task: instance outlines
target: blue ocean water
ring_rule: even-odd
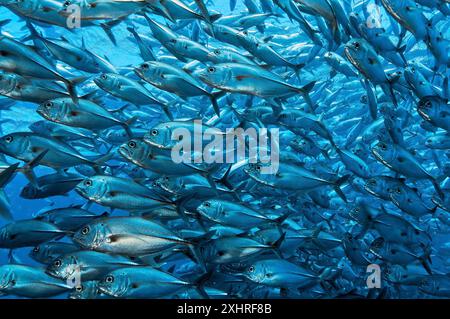
[[[284,221],[283,227],[295,232],[309,228],[312,232],[285,259],[322,275],[323,282],[317,286],[312,285],[293,297],[310,298],[332,298],[356,291],[355,295],[365,297],[371,293],[366,284],[367,275],[365,265],[356,265],[343,244],[346,235],[351,233],[359,243],[357,247],[374,264],[381,265],[382,272],[397,265],[412,282],[393,283],[382,276],[382,287],[388,298],[425,298],[450,297],[449,293],[437,291],[436,285],[448,291],[450,283],[447,273],[450,266],[448,244],[449,212],[448,171],[450,148],[431,148],[426,140],[439,135],[448,144],[448,64],[448,45],[450,37],[448,11],[428,7],[420,1],[410,1],[440,33],[440,46],[420,39],[393,18],[378,1],[337,1],[348,19],[352,13],[360,13],[364,24],[375,11],[379,30],[397,46],[393,53],[402,52],[403,66],[392,63],[384,51],[374,50],[380,61],[363,56],[369,67],[374,65],[393,77],[382,84],[352,65],[344,50],[345,45],[361,37],[345,33],[353,28],[336,18],[341,39],[334,39],[330,21],[320,14],[310,1],[279,1],[295,4],[320,36],[323,46],[315,45],[294,19],[272,1],[238,1],[232,11],[229,2],[216,0],[207,4],[210,13],[221,13],[224,25],[229,22],[224,18],[231,15],[248,15],[254,4],[261,14],[268,2],[272,11],[261,24],[265,29],[249,28],[248,32],[293,63],[304,65],[297,74],[291,67],[272,65],[244,48],[234,48],[244,56],[256,61],[265,70],[270,70],[292,86],[302,87],[314,81],[310,96],[317,109],[310,110],[301,93],[276,105],[275,101],[229,91],[218,103],[224,110],[231,104],[238,113],[264,103],[284,112],[299,108],[315,114],[333,136],[332,144],[313,128],[295,129],[283,123],[270,123],[263,117],[248,122],[280,128],[281,163],[314,170],[322,179],[349,175],[342,187],[347,203],[329,185],[312,194],[262,185],[249,176],[243,177],[249,183],[242,191],[241,201],[261,212],[271,212],[277,217],[292,209],[297,213]],[[112,29],[116,42],[116,46],[100,26],[88,26],[73,30],[34,21],[45,39],[65,38],[73,45],[81,48],[83,40],[89,50],[106,59],[119,70],[136,67],[144,62],[136,42],[126,27],[132,26],[139,34],[153,38],[145,19],[137,15],[131,15]],[[31,219],[40,211],[85,204],[86,200],[75,191],[59,196],[29,200],[20,197],[21,190],[29,181],[19,172],[5,188],[14,220]],[[430,238],[430,247],[416,247],[418,240],[413,234],[409,241],[400,242],[384,237],[386,245],[376,255],[372,241],[390,231],[385,229],[380,233],[373,224],[362,225],[348,214],[359,207],[375,219],[385,213],[381,208],[414,225]],[[376,158],[371,151],[380,140],[390,145],[400,145],[436,180],[443,193],[441,199],[429,179],[409,176]],[[424,204],[431,212],[416,217],[389,198],[383,199],[366,191],[363,186],[372,178],[380,175],[389,176],[409,186],[417,196],[407,195],[400,200],[411,203],[410,210]],[[0,110],[1,135],[27,131],[30,124],[43,119],[36,111],[37,104],[15,100],[13,104]],[[32,41],[26,39],[30,33],[23,19],[3,6],[0,10],[0,19],[10,21],[0,28],[4,34],[31,45]],[[174,113],[178,119],[202,117],[205,122],[215,116],[209,99],[204,96],[186,99],[195,111],[180,110]],[[419,115],[417,108],[427,88],[444,103],[436,116],[443,117],[443,125]],[[173,21],[151,12],[148,16],[189,38],[194,38],[194,22]],[[413,63],[419,63],[433,74],[424,76],[427,82],[419,82],[419,88],[406,80],[403,71]],[[291,146],[293,138],[305,135],[324,151],[313,156],[300,152]],[[348,76],[329,64],[323,56],[330,51],[340,55],[356,76]],[[253,290],[269,291],[266,296],[284,296],[278,291],[281,287],[252,282],[254,289],[242,290],[240,297],[255,297]],[[209,49],[233,47],[208,35],[202,29],[194,39]],[[38,267],[42,266],[28,256],[31,246],[14,250],[14,257],[21,263]],[[133,126],[148,129],[164,121],[161,111],[155,111],[151,121],[140,120],[136,110],[137,123]],[[101,92],[89,77],[78,88],[79,97],[94,90]],[[330,249],[316,239],[326,232],[341,243]],[[375,118],[369,113],[370,102],[364,79],[371,83],[369,91],[374,92],[377,108]],[[151,49],[161,60],[171,54],[154,38]],[[107,110],[117,110],[126,104],[121,99],[103,98]],[[367,166],[368,175],[356,174],[354,155]],[[193,64],[190,74],[198,79],[197,73],[213,62]],[[238,120],[228,120],[231,110],[216,127],[235,126]],[[36,175],[41,176],[55,171],[41,165],[35,169]],[[432,49],[443,49],[447,62],[438,61]],[[89,209],[100,214],[111,209],[94,203]],[[8,249],[0,249],[0,264],[8,264]],[[399,251],[413,257],[411,261],[397,260],[394,255]],[[97,150],[83,149],[84,154],[108,152],[108,144]],[[323,269],[336,269],[336,274],[325,281]],[[126,216],[128,212],[122,209],[114,209],[113,216]],[[404,226],[392,222],[385,226],[393,231]],[[391,114],[395,133],[389,132],[388,118]],[[61,62],[58,66],[65,72],[74,70]],[[173,65],[181,66],[194,60],[190,58]],[[363,13],[376,3],[378,10]],[[112,169],[117,176],[127,176],[122,171]],[[321,218],[306,218],[307,212]],[[0,105],[11,99],[2,96]],[[247,230],[252,237],[257,229]],[[347,151],[351,155],[339,153],[338,149]],[[17,160],[8,156],[8,164]],[[10,221],[0,220],[1,227]],[[449,5],[439,1],[447,10]],[[250,264],[255,260],[241,260]],[[308,121],[305,117],[298,126]],[[116,165],[122,162],[115,157]],[[121,161],[131,167],[131,162]],[[184,267],[181,261],[176,267]]]

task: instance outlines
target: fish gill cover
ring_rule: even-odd
[[[138,1],[99,0],[0,0],[0,120],[1,124],[0,153],[0,295],[5,298],[450,298],[450,183],[450,136],[449,77],[450,6],[448,0],[383,0],[379,1],[339,0],[197,0]]]

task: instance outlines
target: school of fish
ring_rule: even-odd
[[[187,298],[450,298],[450,88],[450,0],[0,0],[0,297],[5,298]],[[202,162],[202,154],[191,150],[192,163],[174,162],[171,150],[185,141],[171,138],[178,128],[194,134],[196,121],[202,121],[204,130],[222,132],[228,129],[278,129],[279,169],[271,174],[262,173],[268,163],[247,158],[233,163]],[[249,151],[249,141],[242,146]]]

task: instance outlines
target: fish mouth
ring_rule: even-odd
[[[426,113],[426,108],[423,107],[419,104],[417,108],[417,111],[422,117],[423,118],[428,121],[431,121],[431,117]]]
[[[132,157],[132,153],[127,147],[121,146],[118,151],[120,155],[121,155],[126,158],[130,158]]]
[[[170,147],[168,148],[151,140],[147,137],[143,137],[145,138],[143,139],[145,143],[150,145],[154,147],[156,147],[160,149],[171,149]]]
[[[207,213],[203,208],[200,207],[197,207],[196,211],[201,215],[209,219],[210,219],[210,215],[209,217]]]
[[[98,289],[100,292],[112,297],[117,298],[119,298],[123,296],[123,293],[118,291],[116,292],[111,291],[105,287],[104,287],[100,284],[98,288]]]
[[[59,275],[55,270],[51,269],[47,269],[46,271],[45,269],[45,273],[52,277],[59,279],[64,279],[63,276]]]
[[[93,80],[96,85],[99,86],[103,83],[99,80],[101,79],[95,78],[93,79],[95,80]]]
[[[202,73],[201,72],[198,76],[200,80],[208,84],[209,84],[208,81],[208,79],[206,75]]]
[[[102,196],[98,194],[96,195],[90,195],[81,187],[83,186],[76,186],[74,189],[79,195],[91,201],[98,203],[101,197]]]
[[[46,119],[49,119],[49,116],[48,115],[43,109],[39,108],[36,111],[36,113],[40,115],[42,117]]]
[[[144,78],[144,74],[143,71],[137,68],[134,69],[135,74],[142,78]]]
[[[72,238],[72,241],[79,246],[85,249],[89,249],[90,248],[89,245],[86,245],[79,236],[74,235]]]
[[[74,189],[79,195],[84,196],[86,195],[86,193],[82,187],[78,186],[77,185]]]
[[[380,161],[385,161],[382,158],[381,154],[378,152],[376,148],[372,148],[371,151],[375,158]]]
[[[391,192],[389,195],[390,200],[397,206],[401,205],[400,204],[400,203],[397,197]]]
[[[364,184],[364,189],[370,194],[375,196],[379,196],[369,187],[370,186],[366,184],[365,186]]]

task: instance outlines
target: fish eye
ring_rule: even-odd
[[[153,136],[157,136],[159,133],[160,132],[156,129],[154,129],[151,131],[151,135]]]
[[[399,188],[397,188],[396,191],[398,194],[401,194],[401,189]]]
[[[354,42],[353,45],[357,50],[358,48],[359,50],[360,46],[359,42]]]
[[[105,282],[108,283],[113,283],[114,281],[114,277],[112,276],[108,276],[105,278]]]
[[[87,227],[84,227],[81,231],[81,232],[83,235],[87,235],[88,234],[90,230],[89,227],[85,226]]]
[[[211,207],[211,206],[210,202],[205,202],[204,205],[206,207]]]
[[[104,80],[108,80],[106,79],[108,78],[106,74],[104,74],[100,77]]]
[[[81,284],[80,286],[78,286],[75,288],[78,293],[79,291],[79,293],[83,292],[84,288]]]
[[[88,179],[84,182],[84,185],[88,187],[92,186],[93,182],[92,184],[92,180]]]
[[[71,5],[71,1],[65,1],[63,5],[65,7],[67,7]]]
[[[149,64],[145,63],[141,65],[141,68],[145,70],[148,70],[149,68]]]
[[[213,67],[209,67],[208,70],[209,73],[213,73],[217,70]]]
[[[13,142],[14,138],[11,136],[7,136],[6,138],[5,136],[5,141],[6,143],[10,143]]]
[[[38,246],[37,246],[33,248],[33,252],[35,252],[36,253],[40,251],[40,247]]]
[[[261,165],[256,165],[255,169],[256,167],[256,170],[260,171],[262,169]]]
[[[221,54],[221,51],[219,50],[214,50],[214,54],[219,55]]]
[[[53,264],[54,266],[58,268],[61,267],[62,263],[61,260],[58,259],[54,261]]]
[[[48,109],[52,107],[53,105],[53,103],[51,102],[47,102],[45,105],[46,108]]]
[[[136,148],[137,145],[135,141],[130,141],[128,144],[129,147],[132,148]]]
[[[250,266],[248,270],[249,270],[250,273],[253,273],[255,269],[254,268],[253,266]]]
[[[383,143],[380,143],[380,146],[381,150],[386,151],[387,149],[387,145]]]

